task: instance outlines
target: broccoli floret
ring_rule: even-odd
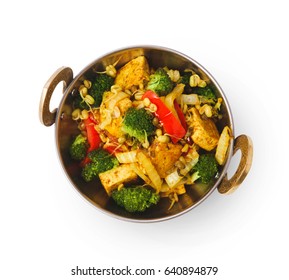
[[[163,68],[158,68],[154,73],[150,75],[150,78],[147,87],[147,89],[151,90],[155,92],[160,96],[162,96],[166,95],[172,91],[174,84],[167,73]]]
[[[100,148],[99,148],[88,153],[88,157],[91,161],[91,162],[85,165],[82,170],[82,175],[83,179],[87,182],[91,181],[95,178],[98,177],[98,174],[104,172],[113,168],[117,166],[118,162],[116,158],[108,152]]]
[[[192,74],[192,72],[188,71],[184,71],[186,72],[183,72],[178,82],[179,83],[181,83],[185,85],[184,92],[187,93],[187,94],[192,92],[192,87],[190,85],[190,78]]]
[[[203,88],[199,87],[195,88],[196,89],[196,93],[201,96],[205,97],[207,99],[211,99],[215,100],[217,99],[216,95],[212,89],[212,88],[207,85],[207,86]]]
[[[74,96],[73,101],[73,108],[77,109],[76,108],[89,110],[89,106],[88,105],[80,95],[81,94],[76,94],[78,95]]]
[[[211,182],[211,181],[216,175],[218,171],[218,165],[214,155],[212,154],[204,154],[200,155],[199,159],[196,165],[192,168],[191,173],[192,173],[193,181],[200,179],[202,183],[206,184]]]
[[[151,206],[157,204],[160,198],[160,196],[151,190],[141,186],[135,186],[137,187],[132,187],[128,188],[124,187],[119,190],[114,190],[112,193],[112,197],[115,202],[120,206],[124,208],[129,212],[142,212],[144,211]]]
[[[186,85],[189,85],[190,81],[190,78],[192,74],[192,72],[188,71],[184,71],[181,76],[179,82],[180,83],[182,83]]]
[[[185,84],[185,87],[184,92],[187,93],[191,93],[193,92],[203,97],[204,99],[209,100],[216,100],[217,98],[215,93],[212,88],[208,85],[207,85],[204,87],[191,87],[190,84],[190,78],[192,74],[192,72],[188,71],[186,73],[186,71],[182,73],[181,77],[178,82],[179,83]]]
[[[95,107],[99,107],[102,101],[103,95],[104,92],[110,90],[111,87],[114,83],[114,78],[111,77],[106,74],[97,74],[92,82],[92,85],[90,89],[89,90],[89,95],[91,95],[94,99],[95,102],[94,102],[93,106]]]
[[[71,158],[75,160],[79,160],[79,161],[85,158],[86,156],[87,151],[88,147],[88,142],[86,137],[81,134],[78,134],[72,143],[70,147],[70,152]]]
[[[152,114],[143,108],[139,109],[137,109],[133,107],[132,107],[127,110],[122,126],[122,130],[130,136],[136,138],[139,142],[144,143],[147,141],[147,137],[152,135],[154,132],[156,128],[153,124],[153,118],[154,118]]]

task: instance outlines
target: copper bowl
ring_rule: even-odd
[[[155,46],[139,46],[135,47],[130,47],[111,52],[95,60],[81,71],[78,75],[73,78],[73,73],[70,67],[61,67],[53,74],[44,86],[40,103],[40,119],[43,125],[48,126],[55,124],[56,146],[61,163],[70,181],[76,190],[88,201],[99,210],[113,217],[129,221],[140,222],[151,222],[162,221],[177,217],[191,210],[197,206],[203,201],[216,189],[222,194],[232,193],[242,182],[245,178],[251,167],[253,151],[253,146],[250,137],[243,135],[235,137],[233,119],[229,104],[222,89],[214,78],[206,69],[193,59],[177,51],[171,49]],[[80,175],[81,171],[77,163],[71,160],[68,152],[72,137],[79,133],[76,123],[71,119],[73,93],[78,89],[83,79],[93,71],[103,71],[105,67],[118,61],[117,67],[120,67],[132,59],[141,55],[145,55],[151,67],[166,66],[172,69],[176,69],[183,70],[187,68],[193,69],[196,72],[204,79],[210,80],[210,84],[215,90],[216,94],[224,100],[222,107],[223,119],[219,122],[220,127],[229,126],[233,136],[229,148],[226,162],[222,167],[219,173],[219,177],[209,186],[205,188],[200,184],[196,184],[195,188],[188,188],[186,193],[179,197],[179,202],[174,205],[170,210],[168,210],[170,202],[166,199],[162,199],[157,205],[140,214],[132,214],[118,207],[107,195],[100,183],[93,182],[87,183],[83,181]],[[63,82],[63,96],[58,108],[51,113],[49,107],[51,97],[56,87],[61,82]],[[241,150],[241,159],[238,167],[234,175],[229,180],[227,177],[227,170],[231,159],[237,150]]]

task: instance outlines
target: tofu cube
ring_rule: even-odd
[[[138,87],[142,87],[144,83],[144,82],[149,80],[149,66],[147,61],[145,57],[143,56],[138,56],[137,58],[133,59],[124,65],[118,72],[115,80],[115,84],[120,86],[123,90],[130,89],[134,86]]]
[[[121,184],[133,181],[137,179],[137,175],[131,168],[129,164],[122,164],[117,167],[107,171],[99,174],[99,176],[100,180],[108,195],[111,195],[111,192],[115,189]]]
[[[193,132],[192,139],[196,144],[202,148],[207,151],[211,151],[212,150],[217,146],[219,139],[220,136],[216,126],[214,122],[210,119],[202,119],[197,109],[193,108],[192,110],[193,114],[193,122],[192,124],[193,128]]]

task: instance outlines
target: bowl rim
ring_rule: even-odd
[[[187,213],[205,201],[216,189],[226,175],[233,153],[233,144],[235,137],[233,115],[227,98],[223,90],[220,85],[211,73],[201,64],[191,57],[179,51],[170,48],[157,45],[134,45],[116,49],[115,49],[100,56],[85,66],[72,80],[65,90],[58,109],[57,108],[55,123],[55,136],[58,158],[64,171],[72,186],[83,199],[101,212],[111,217],[124,221],[139,223],[148,223],[161,222],[173,219]],[[231,129],[232,137],[228,151],[226,163],[223,166],[221,174],[209,191],[198,201],[189,207],[169,216],[154,218],[150,218],[140,219],[121,216],[103,208],[79,190],[69,175],[67,171],[60,151],[58,137],[58,130],[62,112],[61,109],[65,103],[67,97],[74,87],[74,84],[95,64],[112,55],[122,52],[130,51],[139,49],[163,51],[175,54],[187,60],[197,67],[208,76],[221,95],[226,106],[230,128]]]

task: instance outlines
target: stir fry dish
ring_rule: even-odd
[[[192,188],[196,182],[209,185],[217,178],[220,167],[225,164],[232,134],[228,126],[220,127],[219,121],[222,117],[221,111],[223,100],[217,96],[209,80],[205,79],[191,69],[169,69],[166,65],[162,65],[155,69],[150,66],[148,60],[145,56],[139,56],[117,69],[117,63],[107,66],[103,72],[96,72],[88,78],[84,78],[76,94],[73,95],[73,107],[72,118],[77,124],[79,132],[71,141],[69,152],[72,160],[77,161],[81,170],[82,179],[86,182],[100,182],[109,197],[119,206],[130,212],[142,212],[158,203],[162,199],[169,199],[171,209],[178,201],[180,196],[186,192],[188,187]]]

